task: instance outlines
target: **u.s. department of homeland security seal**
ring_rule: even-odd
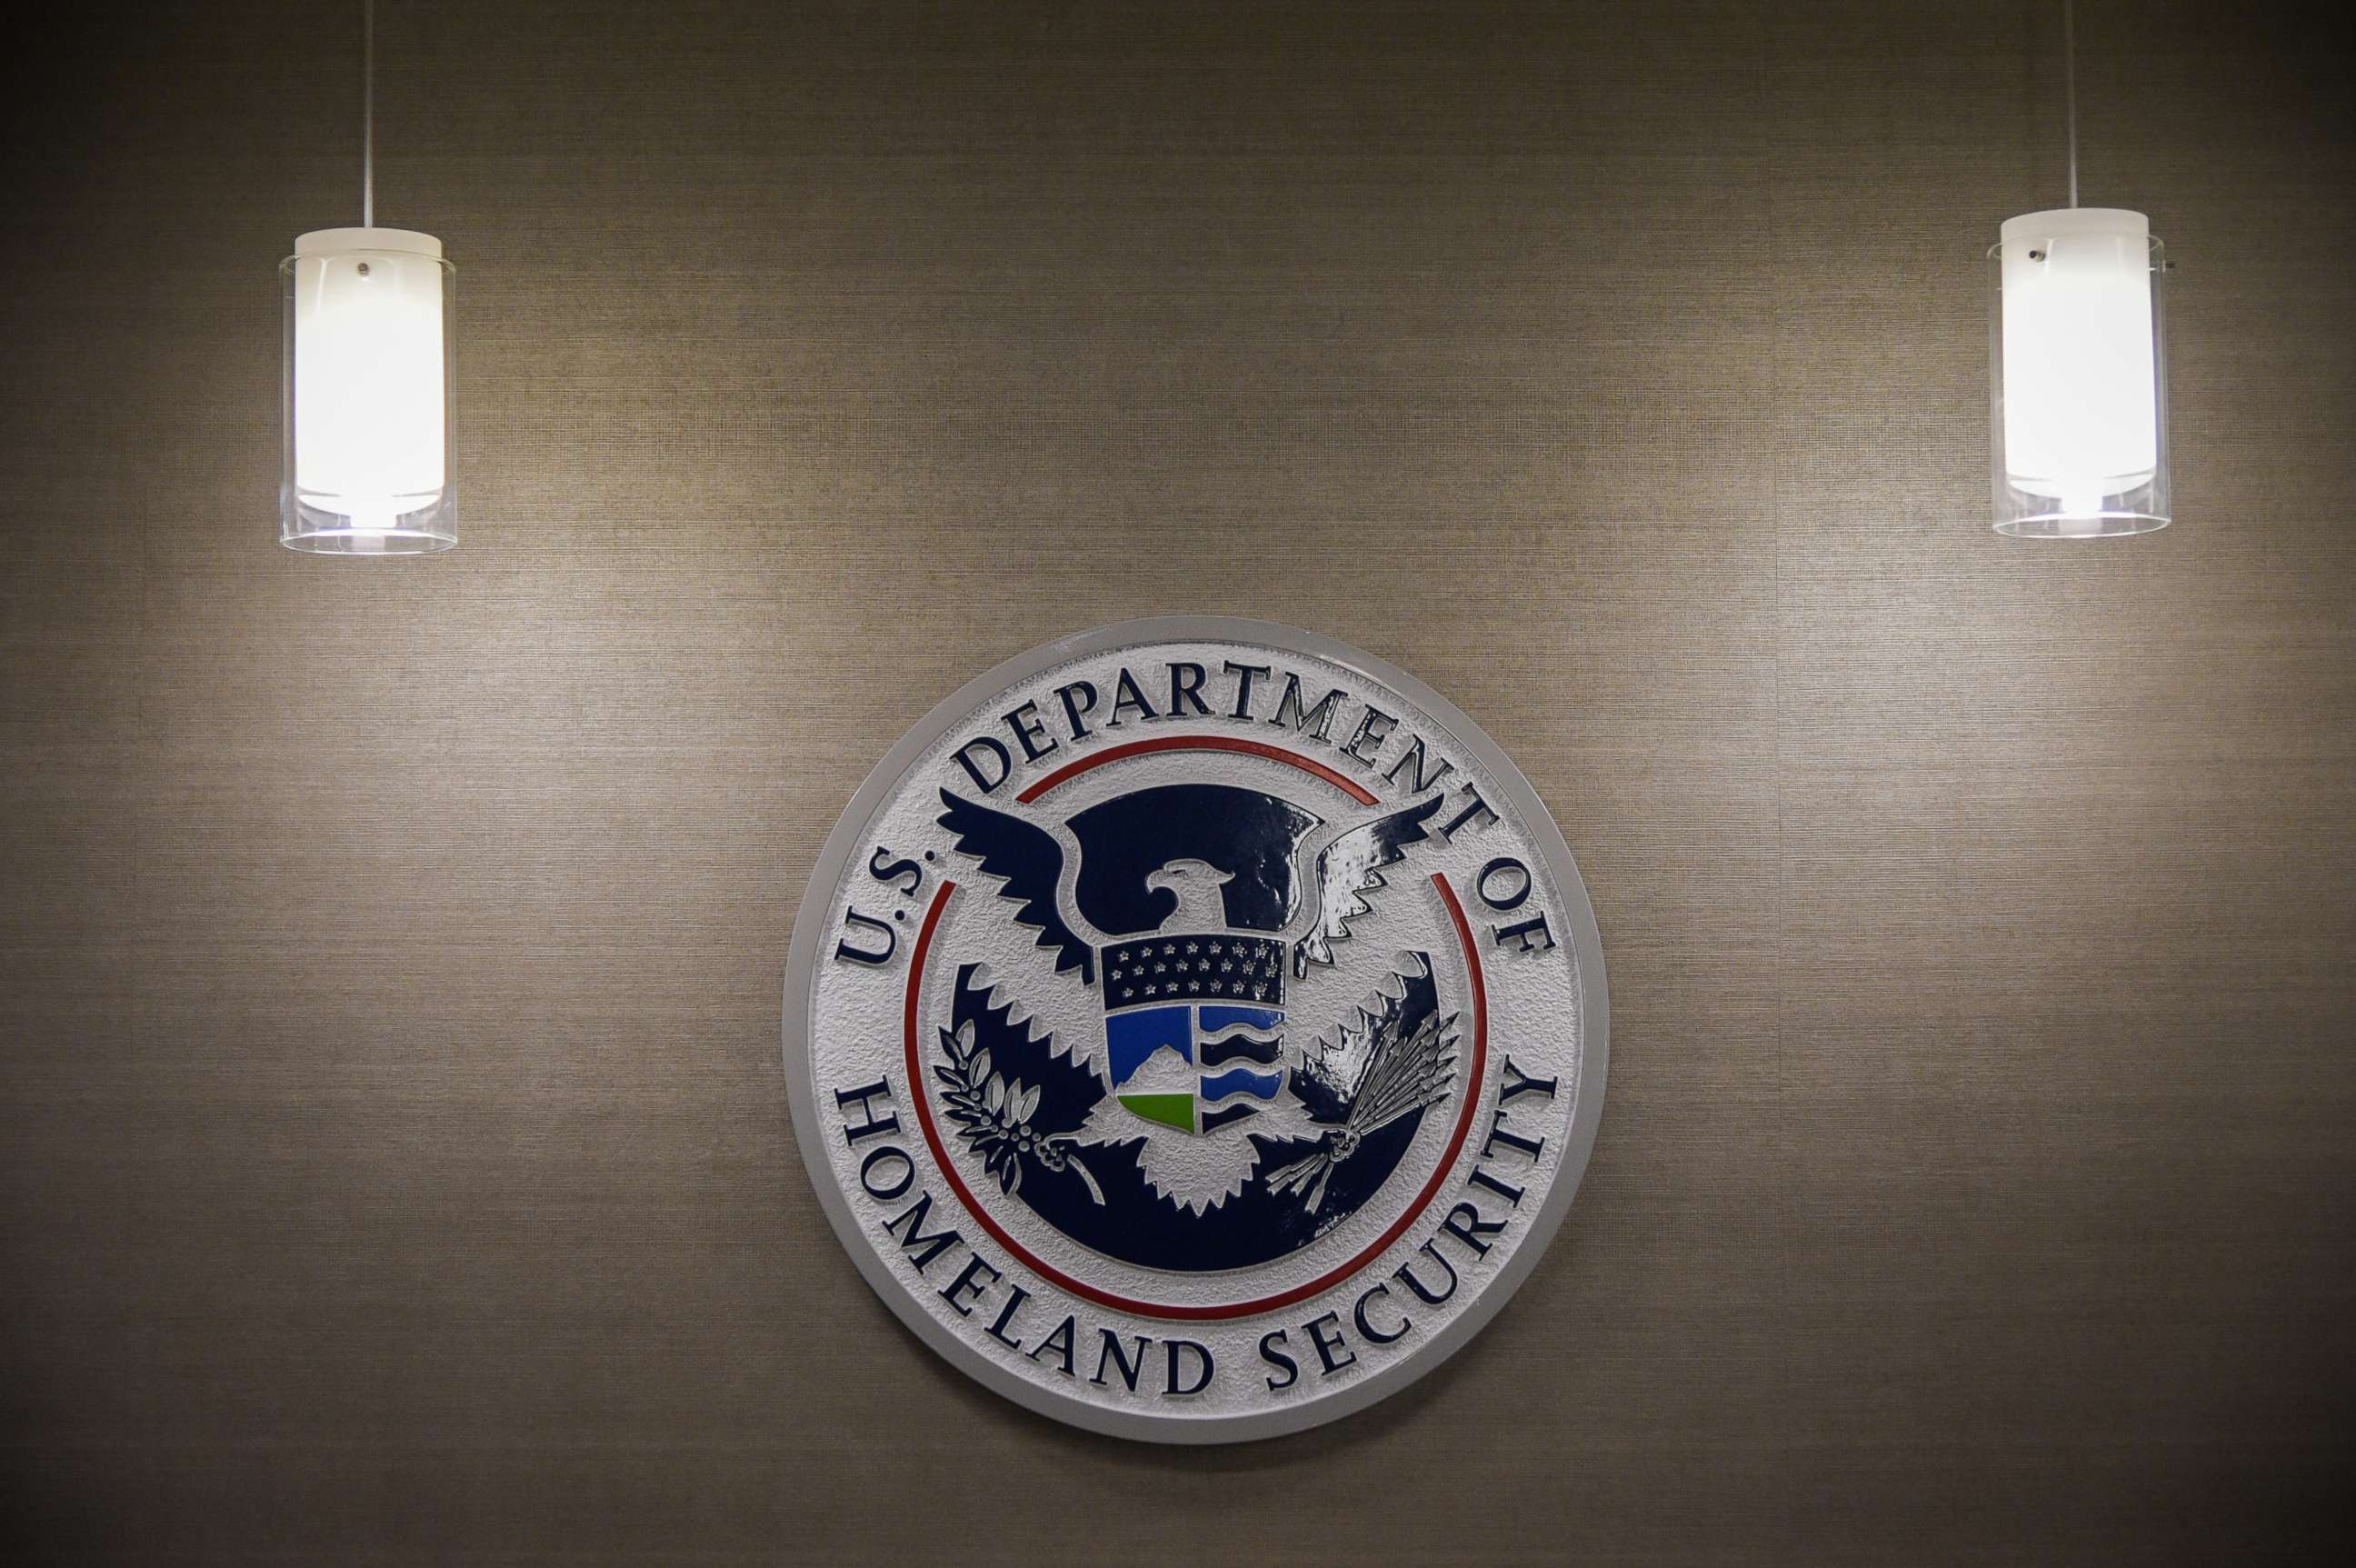
[[[1331,1420],[1405,1387],[1477,1332],[1534,1266],[1572,1198],[1601,1112],[1608,1015],[1601,945],[1579,873],[1553,820],[1514,765],[1464,714],[1409,675],[1325,638],[1254,620],[1185,617],[1115,625],[1033,650],[967,684],[903,739],[855,796],[817,865],[796,926],[784,1003],[784,1057],[798,1140],[829,1219],[872,1287],[924,1340],[980,1381],[1057,1420],[1127,1437],[1195,1444],[1269,1436]]]

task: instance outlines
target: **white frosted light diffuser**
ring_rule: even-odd
[[[2089,537],[2137,533],[2166,526],[2170,520],[2166,411],[2162,249],[2141,213],[2114,209],[2073,208],[2025,214],[2005,221],[1992,256],[1995,291],[1991,336],[1995,523],[1998,532],[2029,537]]]
[[[450,470],[455,271],[433,236],[400,229],[347,228],[306,232],[281,267],[284,301],[284,432],[281,502],[281,541],[291,548],[316,553],[380,555],[446,550],[456,543],[455,492]]]

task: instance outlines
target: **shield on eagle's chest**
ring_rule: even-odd
[[[1284,1090],[1287,1069],[1280,1060],[1283,1008],[1264,1004],[1271,995],[1280,1002],[1280,946],[1259,940],[1222,933],[1128,944],[1106,950],[1108,994],[1117,1007],[1123,997],[1183,997],[1108,1012],[1105,1022],[1108,1075],[1119,1104],[1146,1122],[1194,1134],[1208,1133],[1248,1117]],[[1196,1000],[1208,994],[1235,1000]]]
[[[1322,820],[1273,794],[1229,786],[1192,783],[1145,789],[1091,807],[1068,822],[1083,852],[1074,898],[1082,915],[1098,929],[1119,938],[1100,950],[1108,1079],[1122,1107],[1147,1122],[1200,1136],[1246,1119],[1284,1091],[1287,1069],[1280,1058],[1288,948],[1279,935],[1298,908],[1295,861],[1301,843]]]

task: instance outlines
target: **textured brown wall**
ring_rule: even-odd
[[[894,8],[385,0],[380,211],[444,235],[461,265],[463,549],[391,565],[294,558],[273,545],[278,259],[296,231],[353,218],[354,38],[333,5],[79,6],[20,54],[1,201],[8,360],[0,388],[0,1511],[39,1561],[2201,1561],[2339,1554],[2325,1507],[2356,1463],[2356,275],[2349,24],[2329,9],[2090,0],[2082,17],[2088,199],[2146,208],[2174,249],[2178,528],[2084,547],[2003,543],[1986,530],[1983,252],[2000,217],[2059,199],[2058,14],[2046,3]],[[1177,1454],[1079,1436],[1003,1405],[920,1349],[869,1295],[824,1225],[792,1146],[775,1039],[790,913],[822,836],[864,770],[938,695],[1001,656],[1084,625],[1176,610],[1267,615],[1351,639],[1449,692],[1515,755],[1564,822],[1605,930],[1616,1016],[1602,1138],[1564,1236],[1505,1315],[1460,1359],[1367,1416],[1265,1447]]]

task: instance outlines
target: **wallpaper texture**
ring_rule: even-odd
[[[2086,199],[2146,209],[2172,251],[2177,527],[2085,547],[2003,542],[1987,531],[1986,252],[2000,219],[2062,198],[2059,7],[2029,3],[872,6],[384,0],[379,24],[379,219],[439,233],[459,265],[461,549],[407,564],[300,559],[275,546],[280,256],[358,208],[357,9],[274,4],[72,7],[13,59],[0,250],[0,1520],[28,1562],[1888,1562],[2343,1560],[2329,1509],[2356,1459],[2356,145],[2349,22],[2335,8],[2089,1],[2079,15]],[[778,1064],[779,988],[793,911],[819,843],[869,766],[937,699],[1003,656],[1091,624],[1177,611],[1259,615],[1339,637],[1418,672],[1495,736],[1548,800],[1585,871],[1611,965],[1612,1063],[1601,1142],[1562,1237],[1509,1308],[1461,1358],[1368,1414],[1269,1445],[1181,1454],[1078,1435],[1005,1405],[920,1348],[872,1297],[824,1225],[797,1156]]]

